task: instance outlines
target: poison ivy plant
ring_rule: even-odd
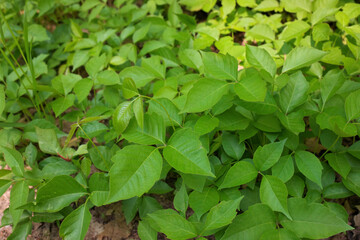
[[[56,222],[59,226],[59,236],[65,239],[84,239],[91,222],[91,208],[121,201],[126,222],[138,221],[137,234],[142,239],[157,239],[159,231],[171,239],[204,239],[210,235],[218,239],[323,239],[351,229],[345,209],[338,203],[349,197],[360,196],[360,145],[358,140],[360,131],[360,32],[359,28],[360,4],[355,1],[309,0],[218,0],[148,0],[144,1],[126,0],[69,0],[63,1],[18,0],[0,2],[0,195],[10,190],[10,206],[4,213],[1,226],[12,225],[13,232],[8,239],[25,239],[31,232],[32,222]]]

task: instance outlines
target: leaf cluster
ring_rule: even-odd
[[[360,62],[360,4],[350,1],[324,0],[220,0],[150,0],[138,2],[131,0],[102,1],[98,0],[18,0],[0,3],[1,18],[0,35],[0,164],[9,168],[0,170],[0,196],[11,187],[10,206],[4,213],[0,227],[12,224],[13,232],[8,239],[25,239],[31,231],[32,222],[56,222],[60,228],[59,235],[64,239],[84,239],[91,220],[90,209],[120,201],[127,223],[139,219],[138,234],[141,239],[157,239],[157,233],[164,233],[170,239],[201,239],[212,234],[217,239],[267,239],[323,239],[351,229],[346,209],[335,201],[360,194]],[[164,209],[157,199],[162,194],[171,195],[172,208]]]

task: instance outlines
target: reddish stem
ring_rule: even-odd
[[[71,160],[71,159],[63,157],[63,156],[58,153],[57,153],[59,157],[66,161],[70,162]]]

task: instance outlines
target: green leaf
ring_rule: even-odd
[[[183,213],[184,216],[188,207],[189,197],[187,193],[185,182],[183,181],[181,186],[177,193],[175,194],[173,204],[175,209],[182,213]]]
[[[84,204],[83,204],[75,210],[73,211],[68,215],[66,217],[63,221],[60,226],[59,233],[60,237],[61,237],[65,240],[70,239],[68,240],[79,239],[84,239],[90,225],[91,218],[91,214],[88,208],[86,203]]]
[[[331,97],[335,95],[336,91],[342,86],[345,80],[345,78],[343,73],[344,72],[337,69],[333,69],[328,72],[320,82],[320,87],[322,100],[323,102],[323,106],[325,106],[325,104]]]
[[[163,153],[165,158],[170,165],[180,172],[194,174],[209,176],[214,176],[211,171],[210,164],[206,152],[197,136],[191,129],[187,128],[182,129],[178,130],[173,134],[169,140],[167,145],[164,149]]]
[[[345,111],[348,122],[349,122],[352,120],[360,117],[360,89],[351,93],[346,97],[345,104]]]
[[[218,191],[214,188],[204,188],[202,192],[194,191],[190,193],[189,198],[189,205],[194,211],[198,218],[199,220],[202,215],[208,211],[219,202],[219,195]]]
[[[1,83],[0,88],[0,118],[5,108],[5,94],[4,87]]]
[[[50,39],[48,35],[47,34],[46,29],[42,26],[38,24],[31,24],[28,28],[28,37],[31,42],[37,42],[46,41]]]
[[[246,58],[249,63],[253,66],[258,68],[263,69],[267,72],[273,77],[275,76],[277,67],[275,61],[265,49],[249,45],[246,45]]]
[[[137,66],[132,66],[124,69],[120,72],[119,77],[122,79],[131,78],[134,82],[135,83],[137,88],[140,88],[144,86],[155,78],[155,75],[150,71],[144,68]]]
[[[144,129],[144,117],[143,100],[140,98],[138,98],[138,99],[134,101],[133,106],[134,114],[137,122],[140,128]]]
[[[231,13],[234,9],[236,4],[236,1],[234,0],[222,0],[221,2],[222,6],[222,10],[225,17],[226,16]]]
[[[165,119],[166,126],[178,125],[181,126],[182,124],[183,119],[181,114],[179,114],[179,110],[174,103],[170,100],[166,98],[156,98],[158,99],[154,99],[150,100],[150,101],[148,109],[148,113],[155,113],[163,117],[164,121]]]
[[[182,64],[197,70],[200,72],[202,72],[204,67],[203,64],[203,62],[201,56],[199,52],[193,49],[185,49],[181,51],[179,51],[179,58]]]
[[[103,173],[99,172],[92,174],[89,180],[89,189],[91,193],[90,198],[91,202],[96,206],[101,206],[105,204],[109,194],[109,177]]]
[[[63,75],[58,75],[58,76],[51,80],[52,86],[53,88],[61,94],[66,96],[67,95],[68,95],[77,83],[78,82],[82,79],[80,75],[73,74],[69,73],[71,74]]]
[[[286,155],[288,156],[282,156],[279,160],[272,168],[272,175],[277,177],[285,183],[286,182],[291,179],[291,178],[294,174],[294,165],[293,160],[291,155]]]
[[[323,195],[324,198],[333,199],[346,198],[355,194],[349,190],[345,187],[343,183],[334,183],[324,188]]]
[[[139,221],[138,228],[137,227],[137,232],[141,240],[157,240],[157,233],[150,225],[147,221]]]
[[[360,171],[357,169],[352,169],[349,174],[348,174],[346,179],[343,179],[343,183],[347,189],[348,189],[353,192],[358,196],[360,196]]]
[[[147,145],[160,144],[165,144],[165,140],[166,128],[165,123],[163,118],[155,113],[151,114],[146,113],[144,117],[144,125],[142,129],[133,118],[128,127],[122,136],[127,140],[135,143]]]
[[[276,163],[277,163],[280,158],[283,151],[284,145],[286,141],[286,139],[283,140],[279,142],[276,142],[264,145],[263,147],[259,146],[256,150],[254,154],[254,163],[256,168],[261,171],[264,171],[270,168]]]
[[[300,240],[294,233],[288,230],[283,228],[281,228],[274,230],[270,230],[266,232],[261,236],[260,240]]]
[[[255,40],[264,41],[264,40],[273,41],[275,40],[275,34],[274,32],[268,24],[257,24],[245,33],[248,35],[255,39]]]
[[[280,222],[283,227],[293,232],[300,238],[321,239],[329,237],[341,232],[353,229],[349,226],[339,218],[328,208],[318,203],[307,203],[306,199],[296,198],[290,198],[288,202],[289,211],[292,218],[292,220],[280,216]]]
[[[99,73],[98,74],[96,78],[99,84],[108,85],[115,85],[120,84],[119,76],[118,75],[115,71],[110,70],[106,70]]]
[[[267,92],[266,83],[261,77],[258,71],[254,69],[250,68],[249,68],[240,72],[239,80],[235,85],[234,89],[239,98],[245,101],[252,102],[264,101]]]
[[[344,178],[345,178],[346,180],[347,176],[351,170],[351,166],[345,154],[343,153],[329,153],[325,155],[325,159],[326,159],[331,167]]]
[[[16,176],[21,177],[24,175],[24,162],[21,154],[17,151],[16,150],[5,147],[0,146],[0,152],[4,154],[5,161],[6,163],[11,169]]]
[[[228,188],[239,186],[250,182],[256,178],[258,174],[258,172],[252,164],[246,161],[239,161],[230,168],[226,174],[224,180],[219,187],[219,189]]]
[[[9,210],[12,218],[13,226],[14,228],[18,224],[24,210],[23,209],[19,209],[17,208],[23,205],[27,202],[29,191],[29,187],[27,183],[23,180],[20,181],[16,182],[13,186],[10,193],[10,203]]]
[[[13,181],[9,180],[0,179],[0,196],[1,196],[7,191],[10,186],[11,186],[12,182]]]
[[[328,53],[325,52],[314,48],[306,47],[296,47],[290,52],[285,61],[284,64],[282,71],[283,73],[286,72],[293,70],[299,69],[304,67],[309,66],[313,63],[318,61]]]
[[[133,43],[136,43],[141,40],[145,38],[149,30],[150,26],[150,24],[147,24],[147,25],[140,28],[135,31],[132,38],[133,39]]]
[[[105,66],[106,62],[106,56],[107,55],[103,54],[100,56],[92,57],[85,65],[86,72],[92,77],[95,77],[97,73],[101,71]]]
[[[221,239],[222,240],[236,240],[240,239],[253,240],[258,240],[263,233],[276,228],[276,221],[274,213],[267,205],[263,204],[256,204],[249,207],[247,211],[235,217],[231,225],[226,229],[225,233]]]
[[[321,164],[319,159],[316,156],[309,152],[300,150],[295,152],[295,158],[296,164],[301,173],[310,180],[316,183],[321,189],[322,187],[321,178],[322,174],[322,170],[323,168]]]
[[[241,197],[235,200],[223,201],[211,208],[206,218],[205,224],[203,230],[202,229],[203,232],[220,228],[230,224],[237,214],[237,210],[243,197]]]
[[[197,232],[195,227],[192,223],[188,221],[183,217],[178,214],[175,210],[171,209],[166,209],[162,210],[159,210],[155,212],[151,213],[147,215],[147,220],[154,229],[165,234],[168,238],[173,239],[182,240],[189,239],[193,238],[197,236]]]
[[[126,99],[129,99],[137,95],[139,95],[139,93],[135,83],[131,78],[125,78],[122,85],[123,95]]]
[[[279,37],[280,40],[288,41],[294,38],[302,37],[310,28],[310,25],[305,22],[300,20],[295,20],[297,21],[289,22],[286,27],[282,32]]]
[[[58,176],[53,178],[48,182],[44,185],[38,189],[37,193],[36,204],[27,205],[31,211],[36,212],[56,212],[67,206],[71,203],[77,200],[82,196],[86,195],[86,191],[75,179],[71,177],[66,175]]]
[[[198,119],[194,127],[195,132],[200,135],[200,136],[208,133],[212,131],[219,125],[219,121],[216,117],[212,117],[208,115],[204,115]]]
[[[155,182],[159,180],[162,168],[162,158],[157,148],[147,146],[133,145],[129,145],[120,150],[113,156],[112,160],[114,164],[111,168],[109,173],[110,177],[110,193],[108,203],[131,198],[131,197],[140,196],[151,189]]]
[[[154,74],[157,78],[161,79],[165,79],[166,70],[166,66],[164,63],[163,59],[159,56],[153,56],[149,58],[142,58],[142,62],[141,63],[142,67],[148,70]]]
[[[51,105],[56,117],[57,117],[61,114],[66,110],[72,106],[73,106],[75,100],[75,96],[74,94],[70,94],[64,97],[60,97],[55,100],[51,103]]]
[[[15,226],[13,226],[12,232],[10,236],[8,236],[7,240],[13,240],[24,239],[28,238],[28,235],[31,234],[32,228],[33,227],[32,222],[30,218],[26,218],[22,220]]]
[[[113,117],[113,124],[114,128],[118,135],[122,134],[122,133],[127,127],[133,115],[132,106],[132,102],[127,101],[122,103],[115,109],[115,110],[112,117]]]
[[[181,111],[190,113],[195,112],[202,112],[211,108],[228,92],[229,86],[226,82],[219,80],[207,78],[204,78],[197,81],[188,93],[184,109]]]
[[[328,23],[321,23],[316,25],[315,25],[313,29],[312,34],[314,41],[317,42],[329,40],[330,37],[332,33],[332,30]]]
[[[328,16],[335,14],[338,10],[338,8],[332,8],[329,6],[330,7],[323,8],[319,8],[314,11],[311,16],[311,23],[313,26],[318,23],[322,21]]]
[[[228,131],[242,130],[246,129],[249,125],[249,120],[242,115],[233,109],[228,110],[221,114],[216,117],[219,119],[219,127],[217,127],[221,130]]]
[[[244,143],[240,143],[239,140],[239,138],[235,135],[230,134],[226,132],[224,132],[222,136],[222,145],[226,154],[235,159],[236,160],[240,160],[245,150],[245,146]]]
[[[229,80],[236,81],[237,79],[237,72],[238,64],[237,60],[233,57],[227,54],[227,55],[218,54],[211,52],[202,52],[202,57],[204,65],[205,75],[206,77],[218,79],[223,80]]]
[[[274,176],[268,175],[264,175],[261,182],[260,189],[260,196],[261,202],[266,204],[270,206],[271,207],[273,211],[277,211],[282,213],[291,219],[291,218],[288,211],[287,202],[288,192],[285,184],[278,178]]]
[[[308,97],[307,92],[309,88],[309,84],[303,75],[302,72],[298,71],[297,72],[291,75],[287,84],[280,92],[279,97],[279,101],[281,108],[285,114],[292,112],[295,108],[301,105],[306,102],[307,98]]]
[[[53,129],[44,129],[36,127],[35,126],[36,133],[38,140],[40,150],[45,153],[58,155],[56,154],[61,151],[61,148],[57,138],[56,131]]]
[[[88,78],[84,78],[77,82],[74,87],[74,92],[78,100],[78,102],[82,102],[85,98],[86,99],[90,92],[93,86],[93,82],[92,80]]]

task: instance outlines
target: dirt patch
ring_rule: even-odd
[[[0,198],[0,219],[2,219],[4,210],[8,208],[10,203],[10,189],[8,189]],[[6,226],[0,229],[0,239],[7,239],[9,235],[10,235],[12,231],[12,227],[10,226]]]

